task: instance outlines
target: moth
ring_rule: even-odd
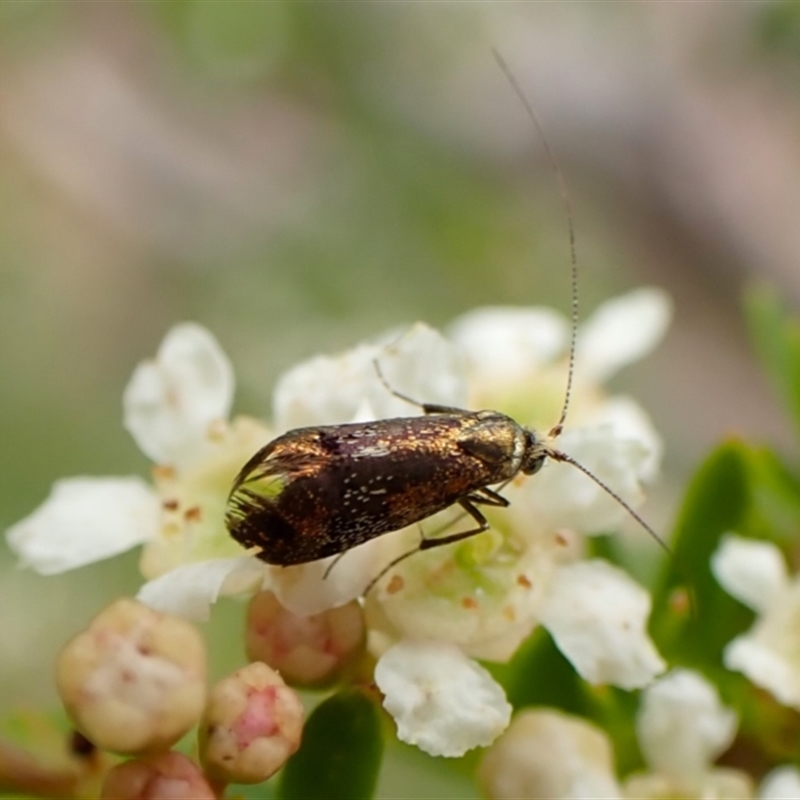
[[[558,180],[567,214],[571,257],[572,297],[572,331],[566,392],[559,422],[545,435],[524,427],[508,416],[495,410],[472,411],[416,401],[389,388],[376,363],[378,375],[392,394],[420,407],[425,415],[380,420],[372,422],[306,427],[289,431],[260,449],[242,468],[234,482],[229,499],[226,523],[233,538],[247,548],[257,548],[257,557],[270,564],[288,566],[337,555],[378,536],[424,520],[456,504],[475,522],[473,527],[433,538],[422,538],[419,546],[388,566],[420,550],[449,545],[486,531],[489,525],[479,506],[509,506],[508,500],[492,487],[505,485],[519,474],[534,475],[548,459],[569,463],[586,474],[617,501],[667,550],[667,546],[641,517],[608,486],[570,456],[553,446],[567,418],[574,370],[578,306],[578,282],[574,227],[565,181],[535,111],[502,58],[495,52],[496,59],[539,133]]]

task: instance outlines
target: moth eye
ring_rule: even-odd
[[[540,471],[543,465],[545,460],[545,456],[538,456],[531,461],[522,468],[522,472],[527,475],[531,475],[535,474]]]

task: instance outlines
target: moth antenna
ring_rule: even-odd
[[[496,61],[522,105],[541,140],[552,170],[556,178],[567,220],[570,255],[571,289],[571,329],[567,380],[563,405],[558,422],[549,432],[550,438],[557,438],[562,432],[570,406],[575,368],[579,306],[578,266],[574,220],[569,190],[557,156],[550,145],[543,126],[533,105],[508,65],[497,49],[493,47],[492,51]],[[693,582],[688,577],[688,573],[679,564],[675,553],[666,542],[621,496],[584,466],[563,452],[548,447],[547,455],[554,460],[571,464],[586,475],[625,509],[628,513],[656,542],[671,558],[685,581],[690,614],[695,619],[697,614]]]
[[[495,59],[508,81],[512,89],[519,99],[533,124],[543,144],[546,154],[556,178],[567,219],[570,250],[571,272],[571,331],[567,382],[564,401],[558,423],[550,430],[549,435],[553,438],[559,436],[562,431],[567,415],[571,398],[575,361],[579,313],[578,268],[575,230],[570,196],[566,182],[558,160],[550,145],[541,122],[533,106],[506,62],[496,48],[492,48]]]
[[[373,366],[380,381],[386,390],[392,395],[408,403],[421,408],[424,407],[424,404],[394,389],[389,383],[385,377],[381,366],[378,357],[373,359]]]
[[[547,455],[555,461],[567,463],[573,466],[585,474],[610,496],[615,500],[645,529],[664,551],[674,558],[674,553],[670,547],[642,517],[616,492],[587,468],[567,454],[561,451],[548,448]]]
[[[625,509],[629,514],[657,543],[670,557],[686,585],[686,591],[690,615],[693,619],[697,619],[697,610],[694,583],[688,576],[688,572],[680,562],[676,554],[661,536],[616,492],[587,468],[565,453],[554,449],[547,449],[547,455],[554,460],[570,464],[585,474]]]

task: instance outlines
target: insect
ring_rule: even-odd
[[[269,564],[288,566],[337,555],[378,536],[421,521],[457,503],[475,523],[474,527],[434,538],[423,537],[418,547],[392,562],[387,569],[412,553],[458,542],[487,530],[490,526],[479,506],[508,506],[510,502],[491,486],[501,488],[518,474],[535,475],[547,459],[569,463],[586,474],[615,499],[667,550],[667,546],[644,520],[607,485],[553,444],[563,429],[569,405],[574,368],[578,305],[577,264],[574,229],[565,181],[534,110],[500,55],[494,55],[539,133],[557,178],[568,217],[572,283],[572,333],[566,391],[560,419],[546,436],[525,427],[504,414],[491,410],[472,411],[418,402],[390,388],[375,363],[379,378],[395,396],[421,407],[425,415],[358,423],[300,428],[289,431],[263,447],[242,468],[231,489],[226,520],[231,536],[247,548],[258,548],[258,557]]]

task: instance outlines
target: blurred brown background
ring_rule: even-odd
[[[662,285],[675,297],[676,317],[670,336],[655,356],[620,376],[613,388],[634,392],[650,410],[667,443],[666,480],[650,515],[666,526],[682,481],[711,444],[732,431],[772,442],[791,454],[792,436],[749,350],[740,313],[741,290],[749,279],[770,280],[796,306],[800,287],[800,3],[348,3],[234,2],[52,3],[0,2],[0,439],[2,446],[0,521],[4,528],[39,504],[58,475],[143,472],[148,465],[121,426],[120,394],[136,361],[151,354],[171,323],[198,320],[216,333],[238,370],[237,410],[268,416],[271,387],[280,371],[308,354],[339,349],[395,325],[422,319],[438,326],[477,304],[543,304],[569,309],[568,252],[565,217],[543,150],[491,54],[492,45],[502,53],[535,103],[571,188],[578,239],[583,310],[641,283]],[[0,711],[53,698],[49,675],[58,645],[110,596],[136,587],[135,556],[63,577],[44,579],[14,569],[7,551],[0,552]],[[217,626],[238,625],[236,608],[221,612]]]

